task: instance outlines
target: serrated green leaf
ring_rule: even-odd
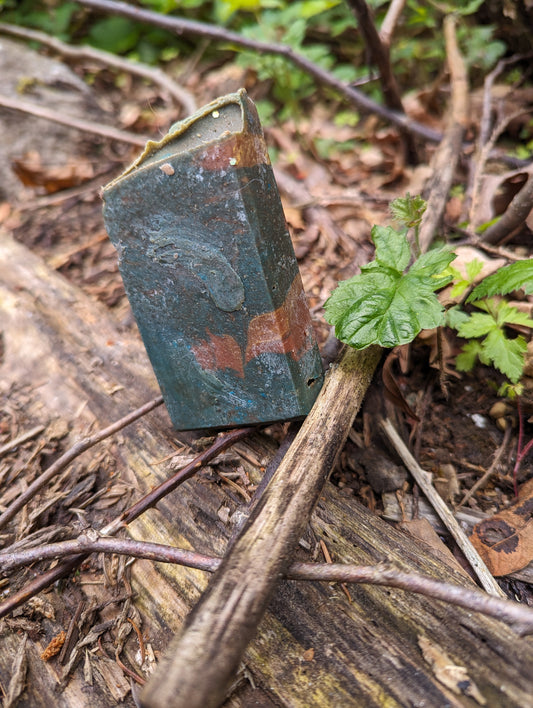
[[[460,307],[456,305],[447,310],[446,315],[446,324],[450,327],[457,330],[461,325],[469,320],[470,315],[463,311]]]
[[[499,325],[511,324],[515,324],[533,328],[533,320],[528,317],[527,313],[519,311],[516,307],[511,305],[503,299],[497,306],[497,321]]]
[[[472,302],[480,299],[498,294],[503,295],[507,294],[515,290],[523,289],[527,294],[533,293],[533,259],[527,259],[529,260],[519,261],[499,269],[499,270],[486,278],[474,289],[467,300],[467,302]]]
[[[480,340],[472,340],[464,345],[461,351],[456,358],[456,369],[459,371],[468,372],[473,369],[477,359],[482,353],[482,348]]]
[[[378,272],[369,274],[365,272],[355,276],[348,280],[339,282],[337,287],[325,303],[324,306],[328,323],[336,326],[347,314],[356,302],[368,295],[370,295],[377,290],[387,290],[394,286],[394,277],[388,273],[383,272],[380,268]]]
[[[407,231],[398,232],[391,227],[373,226],[371,236],[376,248],[375,260],[381,265],[387,266],[401,272],[407,267],[410,259],[410,248],[406,236]]]
[[[373,266],[362,274],[340,284],[325,304],[325,319],[334,326],[337,338],[357,349],[362,349],[373,344],[378,344],[384,347],[392,347],[412,341],[422,329],[429,329],[444,324],[444,311],[434,292],[435,281],[431,278],[412,276],[410,271],[404,275],[390,268],[384,269]]]
[[[443,274],[442,278],[443,285],[438,285],[435,289],[442,287],[453,279],[452,274],[444,275],[443,273],[448,267],[452,261],[456,258],[456,254],[451,251],[448,247],[443,247],[434,249],[422,254],[413,264],[408,272],[412,275],[423,276],[436,276]]]
[[[502,330],[498,328],[491,331],[481,343],[484,355],[490,360],[494,367],[507,376],[512,383],[517,383],[520,379],[522,375],[525,363],[525,354],[527,350],[527,344],[525,339],[520,336],[513,339],[507,338]]]
[[[458,334],[466,339],[469,339],[473,337],[483,337],[495,329],[499,329],[497,323],[491,315],[483,313],[474,313],[467,318],[469,319],[457,327]]]
[[[393,201],[390,206],[391,212],[394,218],[410,228],[420,224],[423,215],[427,207],[427,203],[422,197],[418,196],[411,197],[408,192],[405,198],[398,198]]]

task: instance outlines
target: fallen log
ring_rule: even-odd
[[[282,580],[243,658],[247,674],[258,688],[241,684],[226,702],[233,708],[254,704],[298,707],[341,706],[424,706],[529,705],[533,689],[531,639],[521,638],[505,624],[447,604],[398,590],[369,586],[349,586],[351,602],[335,584]],[[138,336],[120,328],[107,311],[53,271],[21,245],[0,234],[0,325],[4,350],[0,371],[0,396],[15,406],[23,395],[27,429],[59,419],[70,423],[70,442],[121,417],[158,394],[157,386]],[[334,560],[367,565],[389,560],[401,569],[464,585],[468,583],[463,575],[434,556],[432,552],[327,483],[310,521],[313,537],[324,540]],[[127,532],[134,538],[172,544],[212,555],[223,555],[240,507],[237,496],[199,474],[130,525]],[[124,699],[125,706],[133,706],[128,682],[110,659],[93,653],[93,685],[89,687],[83,665],[76,668],[61,694],[55,693],[60,669],[55,659],[45,663],[39,657],[50,636],[67,625],[70,612],[56,589],[43,595],[56,605],[56,619],[41,619],[41,631],[32,633],[26,644],[28,661],[25,691],[20,705],[110,706]],[[142,619],[142,632],[157,654],[163,652],[209,583],[206,572],[149,561],[135,561],[130,571],[135,606]],[[153,464],[172,452],[177,437],[164,410],[158,409],[120,433],[112,448],[116,468],[137,497],[166,478],[165,466]],[[237,445],[242,465],[252,473],[266,464],[276,449],[271,439],[259,433]],[[0,638],[0,682],[9,686],[14,655],[21,641],[5,623]],[[139,670],[133,640],[126,646],[124,657]],[[79,592],[99,597],[104,588],[79,583]],[[311,560],[310,552],[300,550],[299,560]],[[88,451],[81,460],[88,465],[94,452]]]

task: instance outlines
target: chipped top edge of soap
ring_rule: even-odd
[[[253,133],[262,132],[255,105],[248,95],[246,89],[242,88],[236,92],[222,96],[207,104],[188,117],[173,124],[166,135],[160,141],[148,140],[142,153],[117,177],[104,186],[104,192],[113,187],[117,183],[136,169],[147,159],[170,142],[183,134],[197,121],[207,116],[218,109],[233,103],[241,106],[241,111],[243,126],[242,132],[248,129]]]

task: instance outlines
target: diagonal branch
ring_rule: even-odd
[[[465,63],[458,46],[455,29],[455,19],[454,15],[448,15],[444,21],[444,31],[448,64],[451,80],[451,116],[442,141],[435,154],[432,161],[433,174],[431,178],[430,192],[427,201],[427,208],[420,227],[419,239],[422,253],[428,249],[435,236],[442,219],[462,147],[464,134],[468,121],[468,108],[469,104],[468,85],[468,77]]]
[[[89,60],[147,79],[156,84],[182,106],[186,114],[194,113],[197,107],[194,98],[190,92],[180,86],[163,71],[157,67],[151,67],[143,63],[115,55],[111,53],[88,46],[73,46],[43,32],[5,23],[0,23],[0,33],[38,42],[73,60]]]
[[[347,437],[381,354],[380,348],[372,347],[363,351],[347,349],[339,362],[331,368],[315,404],[241,533],[229,550],[206,591],[186,621],[183,630],[171,643],[164,658],[146,687],[142,699],[143,705],[150,708],[210,708],[220,705],[248,644],[254,634],[280,578],[287,568],[326,480]]]
[[[419,136],[425,140],[437,142],[441,139],[441,134],[409,118],[404,114],[386,107],[372,100],[363,93],[339,80],[335,76],[286,45],[261,41],[247,38],[221,27],[200,22],[157,13],[135,7],[126,3],[113,0],[77,0],[82,6],[125,17],[159,27],[180,35],[186,34],[201,37],[235,47],[240,47],[264,54],[274,54],[282,56],[317,80],[317,82],[334,90],[360,109],[378,115],[388,122]]]
[[[358,24],[371,58],[378,68],[383,95],[386,106],[392,110],[404,113],[404,109],[399,88],[391,66],[389,45],[383,42],[378,32],[370,9],[365,0],[347,0],[347,3],[358,20]],[[412,134],[406,128],[401,128],[408,159],[411,164],[417,164],[417,153]]]

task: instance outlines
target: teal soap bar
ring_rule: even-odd
[[[108,234],[119,255],[119,266],[127,294],[174,427],[179,430],[229,427],[301,418],[309,412],[321,387],[323,372],[306,299],[257,111],[244,89],[210,103],[189,118],[174,125],[161,142],[149,142],[142,154],[125,172],[104,188],[104,217]]]

